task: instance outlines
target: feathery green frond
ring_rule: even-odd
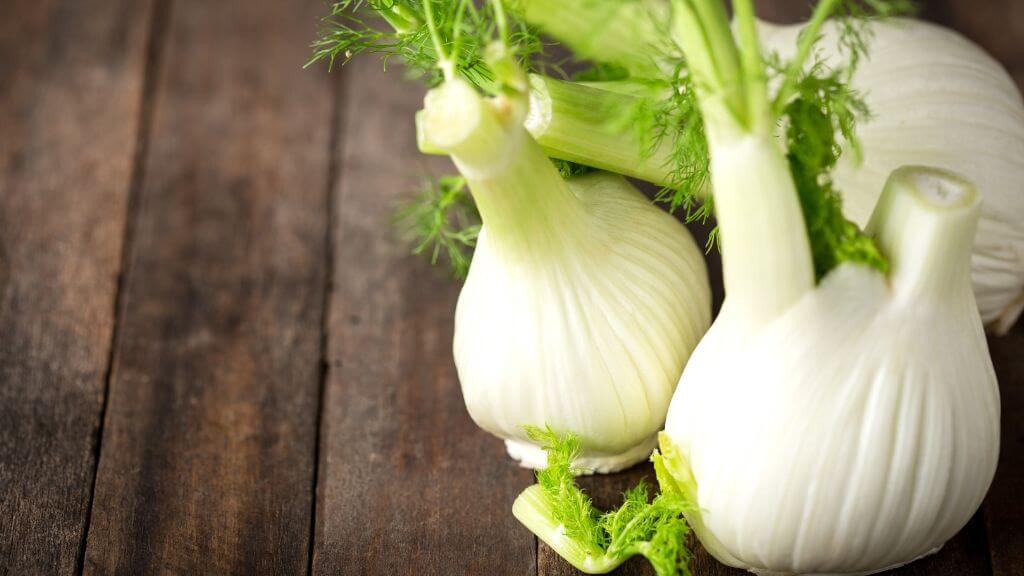
[[[550,428],[526,427],[527,433],[532,441],[540,443],[547,454],[547,466],[536,474],[538,484],[547,496],[552,505],[554,519],[562,526],[567,537],[578,542],[585,548],[599,555],[607,547],[608,539],[600,524],[600,514],[587,494],[575,484],[575,477],[582,471],[574,468],[574,462],[582,452],[582,447],[578,438],[571,434],[560,436]]]
[[[436,264],[443,255],[450,265],[453,277],[464,278],[468,272],[473,250],[481,227],[479,214],[469,192],[465,179],[460,176],[443,176],[435,182],[425,180],[419,194],[396,213],[397,223],[403,234],[415,243],[414,253],[427,255],[432,264]]]
[[[796,95],[783,111],[788,162],[798,193],[810,242],[816,277],[820,279],[841,263],[852,262],[887,271],[887,262],[874,241],[843,215],[841,194],[834,186],[831,174],[843,151],[859,156],[859,144],[856,134],[857,123],[869,116],[869,110],[860,95],[850,87],[842,70],[830,70],[820,63],[816,63],[796,82]]]
[[[895,17],[913,15],[920,9],[916,0],[845,0],[837,6],[834,17],[840,26],[839,41],[839,48],[847,59],[846,68],[847,77],[851,76],[858,66],[862,58],[867,56],[872,34],[870,25],[875,22]]]
[[[573,467],[582,450],[578,438],[571,434],[559,435],[550,428],[526,427],[528,438],[542,445],[547,454],[547,467],[537,472],[537,484],[518,497],[512,510],[521,521],[573,565],[587,573],[605,573],[635,555],[642,555],[649,560],[659,576],[690,576],[689,563],[692,557],[686,546],[689,529],[682,514],[694,509],[691,502],[679,492],[660,493],[650,500],[646,483],[642,481],[624,493],[622,506],[614,510],[602,513],[594,506],[589,496],[575,484],[575,478],[581,471]]]
[[[496,90],[494,74],[485,61],[484,50],[489,43],[498,37],[497,11],[491,2],[478,7],[471,0],[342,0],[332,4],[330,14],[322,18],[319,37],[312,43],[313,55],[307,65],[325,60],[330,67],[339,61],[343,64],[355,56],[365,53],[379,55],[386,63],[396,57],[414,77],[423,79],[427,86],[435,86],[443,79],[439,64],[444,55],[450,59],[457,73],[472,84],[491,94]],[[513,14],[506,17],[506,37],[502,39],[524,69],[534,70],[534,57],[544,51],[545,46],[534,29]],[[428,2],[438,42],[432,36],[426,12]],[[443,51],[443,55],[438,55],[438,46]]]

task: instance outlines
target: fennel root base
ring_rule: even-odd
[[[839,573],[809,573],[801,574],[785,572],[778,572],[754,569],[747,569],[758,576],[867,576],[899,568],[936,553],[945,545],[943,544],[909,561],[895,564],[883,568],[861,572]]]
[[[583,471],[583,475],[611,473],[623,470],[650,458],[652,452],[657,447],[658,437],[654,434],[643,442],[621,453],[611,455],[584,451],[582,455],[573,463]],[[513,440],[505,440],[506,449],[510,457],[517,461],[521,467],[532,469],[540,469],[546,467],[546,454],[541,448],[531,443]]]

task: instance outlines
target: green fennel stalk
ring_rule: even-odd
[[[849,74],[866,49],[868,35],[861,27],[867,16],[906,12],[906,2],[834,0],[820,3],[799,45],[796,63],[781,63],[771,54],[762,59],[757,51],[736,52],[727,45],[731,37],[707,35],[702,51],[684,55],[677,37],[681,26],[670,27],[665,3],[643,0],[512,0],[503,27],[506,47],[521,67],[538,72],[559,70],[543,66],[544,44],[537,29],[543,29],[595,64],[584,82],[567,82],[542,74],[531,75],[532,109],[526,123],[535,139],[565,174],[579,173],[585,165],[629,175],[663,186],[657,197],[673,210],[682,207],[691,219],[706,220],[715,210],[707,192],[710,164],[703,117],[696,103],[693,69],[715,69],[709,79],[720,87],[734,82],[739,90],[758,90],[757,84],[777,75],[781,86],[767,105],[763,99],[746,99],[755,106],[769,107],[776,122],[787,127],[785,142],[812,243],[816,279],[843,261],[858,261],[884,270],[884,259],[842,218],[840,196],[832,187],[830,173],[844,148],[857,153],[855,123],[869,113],[858,94],[848,88]],[[501,27],[492,4],[478,8],[467,0],[345,0],[336,3],[315,46],[315,59],[349,58],[363,51],[398,58],[432,86],[439,82],[438,50],[447,50],[457,75],[493,95],[501,89],[483,51],[488,39]],[[818,39],[817,27],[830,15],[843,16],[843,41],[850,60],[848,68],[831,70],[819,64],[803,69]],[[439,234],[436,227],[411,227],[420,252],[471,255],[472,245],[451,240],[472,234]],[[745,46],[757,45],[752,11],[736,2],[738,29]],[[728,24],[724,9],[696,3],[690,8],[721,26]],[[392,29],[375,29],[363,13],[378,13]],[[454,228],[465,219],[435,209],[434,214]],[[427,153],[439,153],[420,131],[420,148]],[[734,109],[742,97],[737,91],[724,97]],[[428,5],[435,22],[432,35],[425,14]],[[426,212],[437,203],[408,211]],[[673,6],[676,15],[689,3]],[[443,195],[439,185],[432,196]],[[420,195],[418,204],[432,195]]]

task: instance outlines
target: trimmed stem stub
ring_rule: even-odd
[[[418,139],[428,147],[458,157],[470,172],[489,172],[495,169],[495,160],[505,156],[505,149],[513,144],[509,131],[504,128],[498,116],[467,81],[455,78],[428,92],[424,100],[424,110],[417,115],[418,127]],[[468,178],[473,175],[464,173]]]
[[[980,196],[973,184],[957,174],[936,168],[910,166],[897,169],[889,178],[866,230],[875,237],[891,264],[890,280],[897,297],[915,300],[946,297],[957,292],[970,293],[970,259],[980,211]]]
[[[531,74],[530,107],[525,122],[526,127],[548,155],[558,158],[645,180],[663,186],[671,185],[672,152],[667,141],[645,154],[646,143],[640,142],[629,126],[614,126],[608,119],[621,117],[623,111],[635,108],[640,97]]]

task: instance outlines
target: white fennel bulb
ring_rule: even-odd
[[[1024,101],[1015,83],[998,62],[978,46],[952,30],[920,21],[899,19],[872,24],[870,50],[853,77],[853,87],[862,93],[873,116],[857,127],[863,150],[863,159],[846,153],[833,176],[844,197],[844,212],[859,225],[866,224],[888,175],[900,165],[924,165],[940,167],[960,173],[975,184],[983,197],[980,222],[972,259],[974,293],[984,322],[1000,333],[1009,329],[1024,309]],[[793,53],[801,26],[777,26],[761,23],[761,35],[766,47],[787,58]],[[831,23],[825,25],[819,54],[827,62],[841,65],[845,58],[838,49],[838,27]]]
[[[465,285],[459,297],[455,320],[454,356],[467,408],[477,425],[506,440],[509,453],[527,467],[544,467],[545,453],[529,439],[523,425],[545,426],[578,434],[583,447],[579,465],[598,472],[616,471],[649,457],[686,359],[710,324],[710,291],[702,253],[683,225],[656,207],[620,176],[599,172],[564,180],[524,128],[522,104],[503,97],[486,101],[462,81],[452,80],[428,94],[419,121],[432,146],[449,153],[468,183],[484,223]]]
[[[868,230],[876,236],[892,264],[890,275],[850,263],[833,270],[818,287],[764,321],[751,322],[743,307],[728,294],[723,309],[684,372],[666,423],[665,460],[676,477],[693,479],[699,513],[690,519],[706,547],[722,562],[763,574],[867,574],[903,564],[936,550],[965,525],[982,501],[995,471],[999,441],[999,397],[982,325],[971,296],[969,257],[979,208],[977,195],[967,183],[935,171],[903,169],[893,175]]]
[[[690,0],[703,8],[696,11],[680,0],[673,28],[697,78],[696,94],[706,128],[711,160],[711,184],[720,231],[726,297],[719,315],[689,361],[672,401],[656,465],[663,492],[682,493],[694,505],[684,513],[706,548],[720,561],[764,575],[862,575],[889,569],[935,551],[967,523],[982,501],[994,475],[999,447],[999,398],[995,375],[971,285],[971,254],[981,207],[981,193],[965,178],[943,169],[908,166],[890,176],[865,231],[835,217],[838,204],[825,202],[829,189],[799,176],[772,132],[806,62],[792,61],[772,103],[769,98],[751,2],[737,2],[735,38],[725,19],[722,5],[712,0]],[[800,36],[798,54],[810,54],[817,30]],[[820,25],[832,4],[821,3],[811,21]],[[806,128],[799,117],[790,116],[793,131]],[[704,52],[709,44],[718,47],[713,60]]]

